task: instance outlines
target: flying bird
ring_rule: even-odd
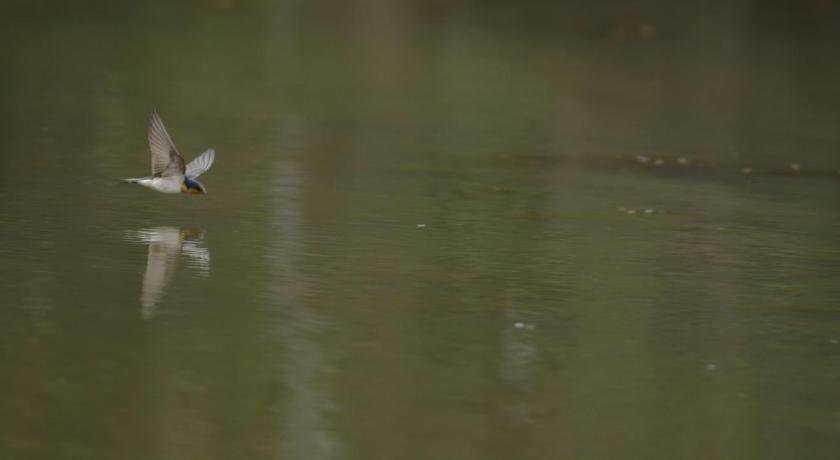
[[[149,125],[148,138],[151,155],[152,175],[147,177],[123,179],[125,183],[136,183],[163,193],[183,193],[204,194],[208,191],[196,178],[208,170],[214,162],[215,154],[214,149],[209,149],[204,152],[185,165],[185,161],[178,151],[170,137],[158,113],[154,111],[151,115]]]

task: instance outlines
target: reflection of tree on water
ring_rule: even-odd
[[[173,277],[180,254],[186,255],[189,259],[188,265],[194,267],[201,274],[205,275],[209,273],[210,255],[208,248],[200,246],[200,241],[203,237],[203,229],[181,229],[173,227],[156,227],[156,228],[133,231],[127,231],[125,236],[126,240],[141,242],[148,245],[148,255],[146,269],[142,282],[141,305],[141,313],[144,319],[150,319],[155,315],[157,306],[163,295],[164,290]]]

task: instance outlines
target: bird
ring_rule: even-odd
[[[207,194],[207,189],[196,178],[207,171],[213,164],[215,157],[215,151],[211,149],[206,150],[186,165],[168,133],[157,111],[153,111],[150,118],[148,132],[148,139],[151,155],[152,176],[123,179],[123,183],[135,183],[163,193],[174,193]]]

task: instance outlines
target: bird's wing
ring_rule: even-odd
[[[195,158],[188,164],[186,166],[186,170],[185,175],[190,178],[193,179],[199,176],[208,170],[213,164],[215,157],[215,153],[213,149],[209,149],[204,152]]]
[[[149,125],[148,138],[151,153],[152,175],[159,177],[164,177],[176,175],[183,175],[185,171],[184,161],[171,139],[158,113],[154,111],[151,116]]]

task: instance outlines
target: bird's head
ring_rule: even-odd
[[[199,194],[207,194],[206,188],[202,184],[195,180],[189,178],[185,178],[185,180],[180,190],[184,193]]]

